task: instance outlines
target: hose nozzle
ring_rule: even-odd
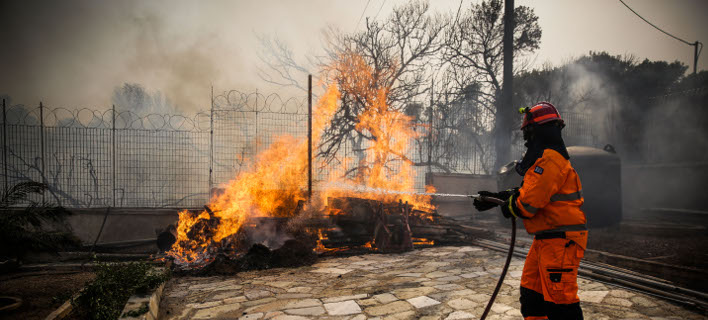
[[[488,196],[484,196],[479,194],[473,194],[475,195],[470,195],[471,198],[481,200],[479,201],[488,202],[494,203],[500,205],[504,203],[505,201],[500,199]]]

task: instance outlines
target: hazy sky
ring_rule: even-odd
[[[126,82],[144,84],[149,90],[158,90],[170,97],[182,111],[208,110],[210,84],[217,92],[229,89],[272,91],[278,90],[264,83],[257,75],[259,43],[255,34],[276,36],[288,43],[299,56],[315,52],[321,47],[321,31],[330,24],[346,32],[354,31],[363,12],[364,16],[384,18],[403,0],[372,0],[367,4],[367,0],[230,1],[21,1],[3,0],[0,4],[0,73],[0,94],[9,94],[16,103],[37,104],[41,100],[49,106],[107,108],[114,88]],[[535,56],[536,67],[548,62],[556,65],[592,51],[606,51],[612,54],[632,54],[641,59],[680,61],[693,67],[693,48],[660,33],[634,15],[617,0],[516,0],[517,5],[532,6],[539,17],[543,33],[541,45]],[[708,43],[708,20],[704,16],[708,9],[708,0],[625,0],[629,5],[653,23],[686,40]],[[460,0],[430,0],[433,10],[444,12],[456,10]],[[706,69],[708,52],[704,52],[699,61],[699,70]],[[472,1],[464,0],[463,6],[468,7]],[[363,28],[363,18],[357,28]]]

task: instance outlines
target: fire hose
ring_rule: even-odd
[[[500,277],[489,301],[480,319],[481,320],[485,320],[499,292],[510,265],[511,259],[513,255],[515,245],[516,227],[516,218],[510,218],[512,226],[510,245],[509,248],[505,264],[502,270]],[[489,202],[501,205],[505,202],[503,200],[493,197],[478,195],[469,196],[484,202]]]

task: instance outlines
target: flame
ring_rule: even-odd
[[[211,199],[209,206],[214,215],[212,218],[206,210],[195,216],[186,211],[180,212],[177,230],[177,241],[168,253],[177,263],[190,264],[208,255],[208,250],[213,244],[237,233],[250,217],[270,216],[275,217],[288,217],[294,215],[299,202],[306,200],[302,188],[307,172],[307,154],[308,148],[306,139],[297,139],[289,135],[284,135],[279,137],[266,149],[257,155],[250,168],[244,170],[233,180],[227,184],[223,193]],[[313,140],[318,141],[324,128],[330,121],[335,111],[340,94],[336,86],[330,85],[317,105],[313,115]],[[188,236],[189,231],[201,220],[210,220],[215,218],[219,220],[214,233],[210,235],[202,234]]]
[[[372,192],[358,192],[342,189],[328,189],[317,191],[318,201],[311,201],[308,205],[320,204],[325,209],[328,197],[352,196],[377,200],[390,203],[401,201],[406,202],[414,208],[425,209],[433,208],[429,196],[413,194],[415,182],[415,172],[412,167],[413,163],[406,156],[417,135],[412,119],[389,105],[387,99],[390,87],[380,84],[379,78],[395,71],[394,67],[377,70],[368,65],[360,55],[344,53],[332,69],[336,71],[334,84],[329,86],[314,108],[312,132],[313,145],[317,146],[325,128],[329,125],[338,108],[341,92],[354,93],[360,97],[364,107],[357,120],[356,131],[369,138],[370,142],[365,151],[366,155],[359,163],[354,177],[345,174],[349,168],[340,167],[331,172],[327,182],[334,182],[396,191],[411,192],[406,194],[391,194]],[[224,192],[211,199],[207,210],[196,213],[185,211],[180,212],[177,230],[177,242],[167,254],[175,259],[175,263],[186,265],[204,264],[210,261],[216,248],[234,245],[234,236],[254,217],[291,217],[297,214],[301,204],[307,200],[304,191],[307,172],[307,139],[286,135],[273,137],[274,142],[258,154],[249,166],[225,186]],[[327,239],[325,231],[321,229],[316,232],[318,238],[315,252],[325,252],[335,250],[324,246],[321,241]],[[335,210],[329,210],[331,215],[344,214]],[[373,247],[370,241],[364,247]]]
[[[372,251],[376,250],[373,240],[369,241],[362,245],[358,246],[348,247],[350,246],[345,246],[332,248],[328,248],[323,244],[323,240],[329,240],[329,239],[325,232],[326,230],[320,229],[317,231],[318,235],[318,239],[315,247],[313,251],[318,253],[337,252],[348,250],[352,248],[361,248],[368,249]]]
[[[316,232],[318,232],[318,240],[317,240],[315,248],[313,250],[318,253],[332,252],[339,251],[342,249],[340,248],[329,248],[325,247],[322,241],[324,240],[328,240],[329,239],[322,229],[320,229]]]
[[[355,193],[357,197],[377,200],[389,203],[401,201],[409,203],[414,209],[432,209],[430,196],[412,194],[415,189],[415,172],[412,168],[413,162],[406,156],[415,139],[419,134],[414,125],[413,119],[389,105],[387,99],[391,87],[381,85],[382,79],[395,72],[395,65],[381,70],[375,69],[367,64],[362,56],[348,52],[341,55],[335,68],[342,92],[354,93],[365,105],[364,111],[359,115],[355,130],[365,136],[370,137],[370,146],[365,150],[366,155],[358,164],[358,172],[353,180],[341,179],[342,171],[338,171],[339,177],[330,177],[330,181],[353,186],[363,186],[369,189],[381,189],[411,193],[389,194],[371,191]],[[327,197],[351,196],[353,191],[327,190],[320,195]]]
[[[412,242],[414,246],[431,246],[435,244],[434,240],[430,240],[425,238],[412,238]]]

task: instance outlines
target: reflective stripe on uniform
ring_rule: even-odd
[[[569,231],[583,231],[587,230],[587,225],[585,224],[578,224],[576,225],[572,225],[562,226],[552,229],[548,230],[544,230],[539,232],[534,233],[534,235],[538,235],[546,233],[562,232]]]
[[[524,201],[519,201],[519,202],[526,211],[532,214],[536,214],[539,209],[523,202]]]
[[[583,199],[582,190],[567,194],[555,194],[550,197],[550,202],[563,201],[570,201]],[[532,214],[536,214],[539,209],[523,202],[524,201],[519,201],[525,210]]]
[[[514,207],[516,207],[514,201],[514,195],[513,193],[507,201],[509,203],[508,205],[508,209],[512,215],[516,218],[524,218],[523,215],[519,216],[514,210]]]
[[[579,190],[579,191],[568,194],[556,194],[551,196],[550,199],[551,202],[560,201],[568,201],[579,200],[583,198],[582,191],[583,190]]]

